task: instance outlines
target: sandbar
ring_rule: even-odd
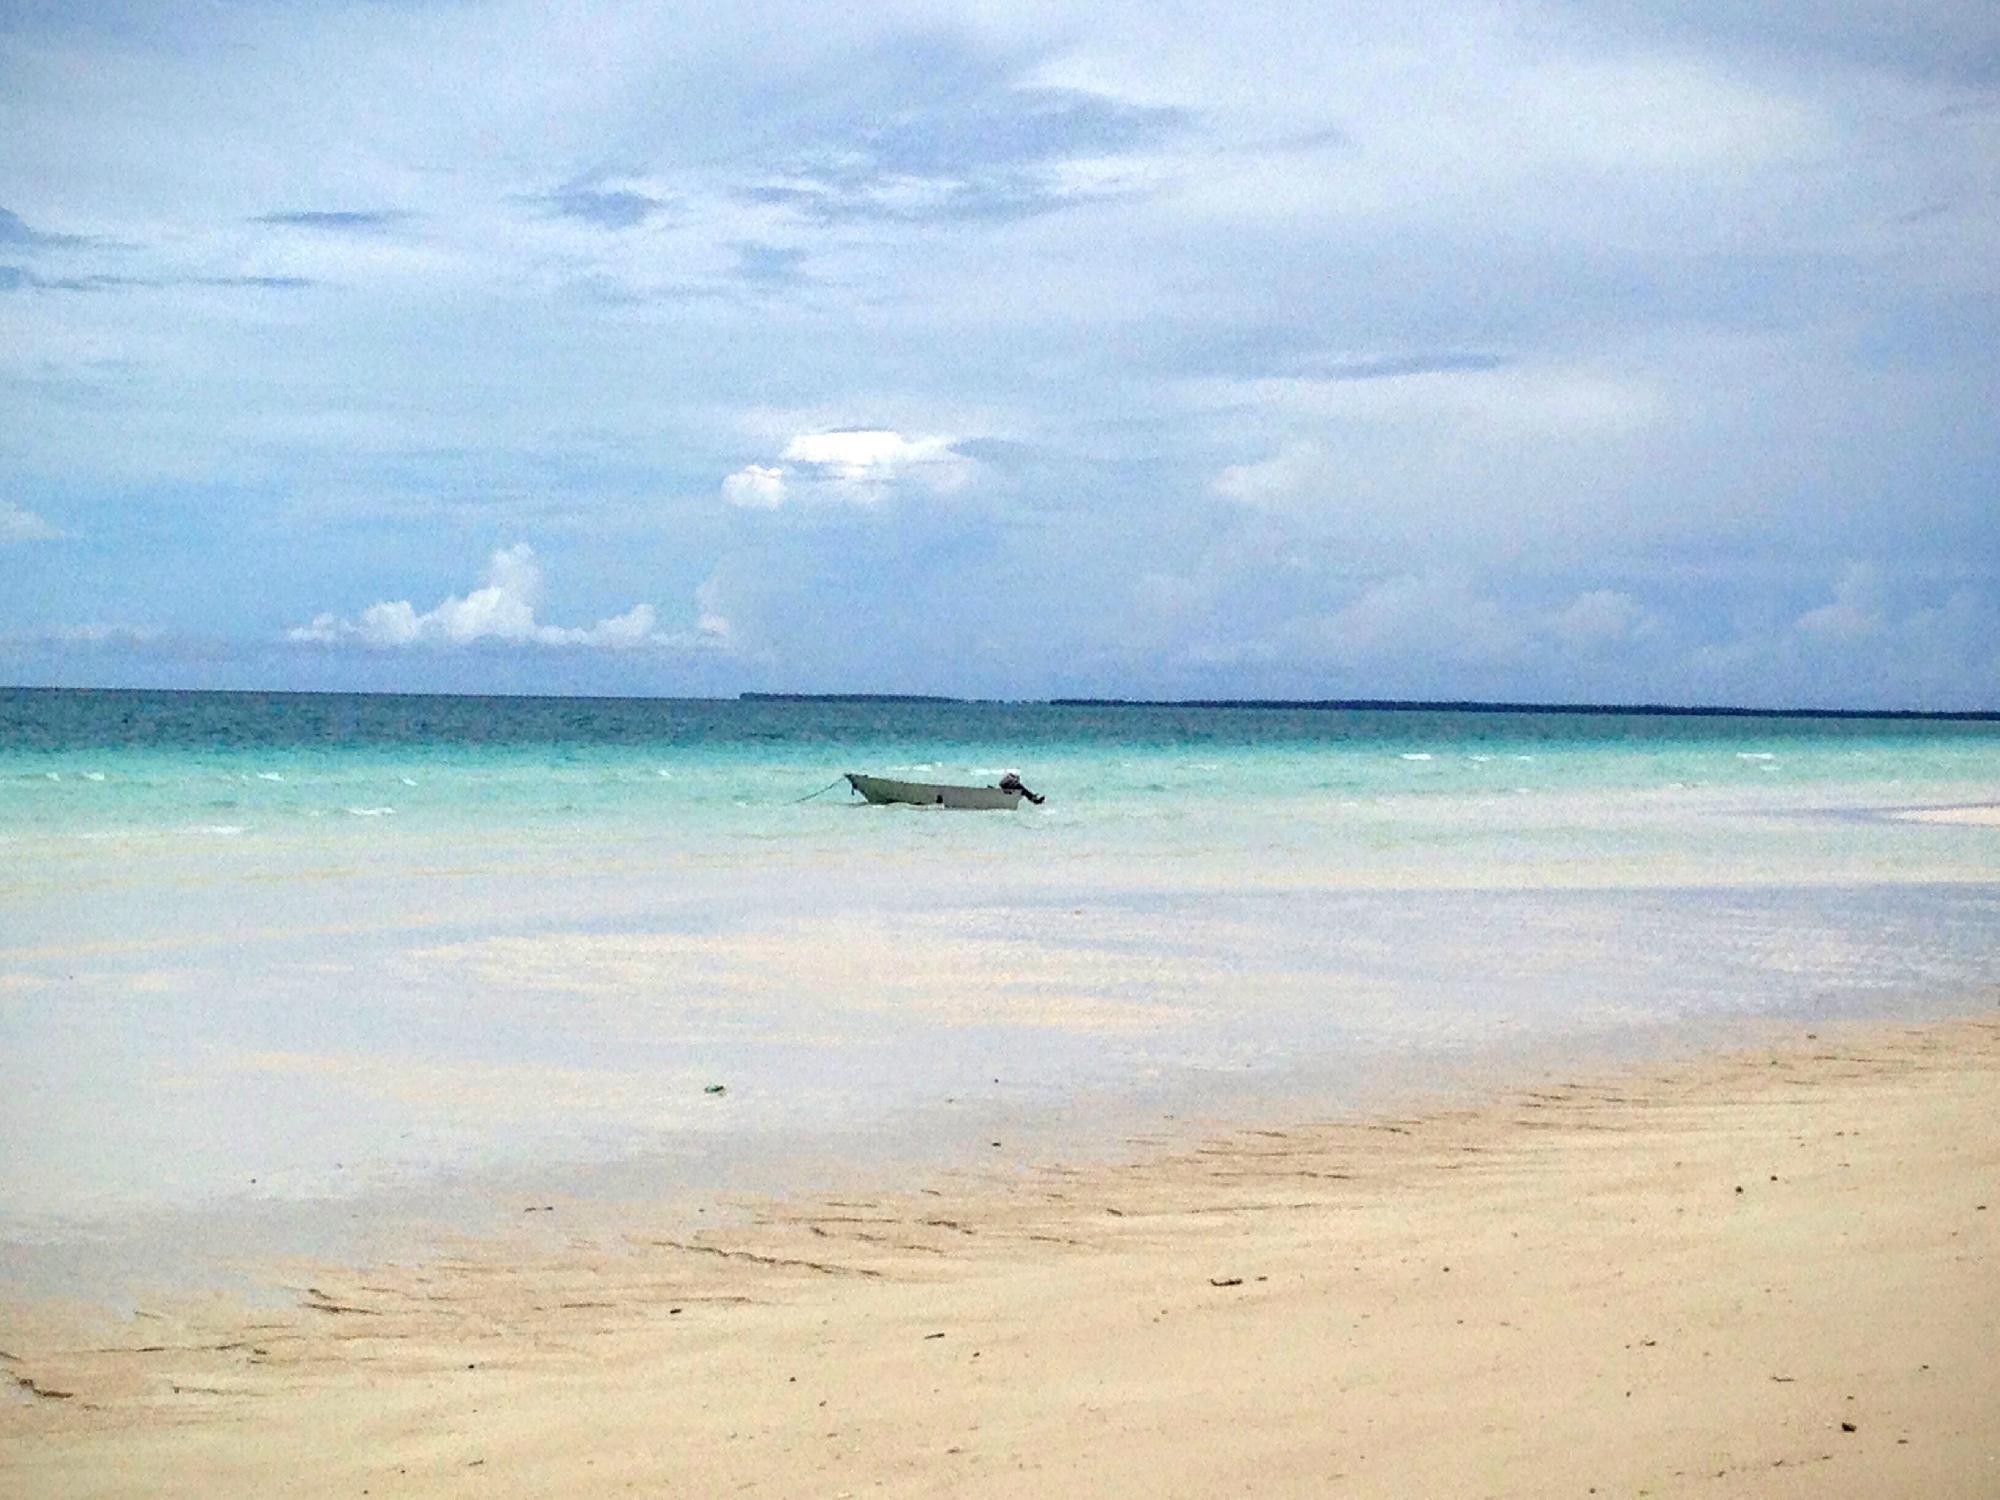
[[[1911,809],[1898,811],[1891,815],[1899,820],[1937,824],[2000,827],[2000,804],[1989,803],[1957,806]]]

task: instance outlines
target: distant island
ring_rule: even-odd
[[[1047,699],[995,700],[945,695],[854,692],[745,692],[737,694],[738,701],[755,703],[997,706],[1099,709],[1153,709],[1424,712],[1434,713],[1661,716],[1819,719],[1869,719],[1957,721],[2000,721],[2000,710],[1910,710],[1648,704],[1595,704],[1445,700],[1225,698],[1154,699],[1107,697],[1056,697]]]
[[[741,702],[819,703],[885,703],[952,704],[970,701],[961,698],[939,695],[871,693],[742,692],[737,696]]]
[[[1768,717],[1813,719],[2000,720],[2000,711],[1984,710],[1947,711],[1637,704],[1572,704],[1489,702],[1464,700],[1286,699],[1141,699],[1076,697],[1047,699],[1050,706],[1080,708],[1168,708],[1318,711],[1366,711],[1725,717]]]

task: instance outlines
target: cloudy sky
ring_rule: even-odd
[[[1468,3],[646,5],[407,0],[5,1],[0,35],[0,682],[678,693],[840,689],[985,695],[1342,696],[2000,707],[2000,8],[1919,0]]]

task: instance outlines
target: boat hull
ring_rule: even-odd
[[[964,810],[1013,810],[1019,807],[1023,794],[994,787],[978,787],[910,782],[856,773],[845,773],[852,789],[873,804],[896,804]]]

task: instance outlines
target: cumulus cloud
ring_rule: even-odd
[[[1834,600],[1802,614],[1795,623],[1797,629],[1806,636],[1833,641],[1855,641],[1880,632],[1884,627],[1884,593],[1878,570],[1866,563],[1853,562],[1846,567],[1836,585]]]
[[[2000,610],[1989,592],[1962,586],[1925,598],[1922,584],[1892,583],[1877,564],[1849,562],[1834,582],[1832,599],[1774,627],[1745,629],[1731,638],[1706,644],[1689,655],[1688,669],[1700,695],[1712,701],[1764,701],[1838,707],[1873,705],[1933,709],[1992,709],[2000,692]]]
[[[698,638],[717,647],[728,647],[734,644],[735,632],[731,619],[724,611],[721,583],[716,575],[712,575],[696,588],[695,596],[698,613],[696,632]]]
[[[957,488],[967,462],[953,450],[951,438],[933,436],[910,438],[890,430],[849,430],[800,435],[791,439],[782,457],[813,468],[842,484],[857,485],[885,482],[906,473],[919,473],[933,489]]]
[[[1330,462],[1320,444],[1303,441],[1289,444],[1268,460],[1224,468],[1212,484],[1217,495],[1255,509],[1286,510],[1316,492],[1324,492]]]
[[[753,464],[725,477],[722,486],[723,497],[730,503],[744,508],[761,509],[775,508],[783,504],[787,496],[784,471],[778,467]]]
[[[1652,605],[1622,590],[1600,587],[1556,594],[1516,588],[1506,577],[1449,569],[1394,572],[1357,580],[1306,567],[1290,570],[1276,557],[1257,567],[1256,578],[1213,579],[1208,589],[1147,579],[1146,598],[1161,616],[1183,615],[1192,628],[1184,633],[1154,621],[1159,639],[1177,641],[1179,656],[1199,670],[1240,667],[1253,674],[1259,693],[1317,695],[1544,698],[1556,701],[1659,693],[1654,670],[1670,660],[1678,644],[1669,624]],[[1592,685],[1606,680],[1607,664],[1632,675],[1615,692]]]
[[[529,544],[519,543],[492,553],[483,586],[460,596],[450,596],[428,611],[419,612],[406,600],[377,602],[350,619],[324,611],[307,624],[289,629],[287,639],[299,643],[354,644],[380,649],[463,646],[485,642],[546,647],[621,650],[685,643],[658,630],[654,606],[644,603],[583,628],[541,623],[535,615],[542,588],[542,571]]]
[[[0,544],[57,539],[66,535],[34,512],[5,500],[0,500]]]
[[[1598,651],[1659,631],[1659,618],[1628,594],[1607,588],[1583,592],[1548,620],[1548,632],[1567,649],[1581,653]]]
[[[940,496],[963,488],[974,474],[974,461],[957,448],[957,439],[940,435],[907,436],[889,429],[848,429],[794,435],[775,464],[751,464],[727,476],[721,485],[724,499],[744,508],[775,508],[794,498],[869,506],[878,504],[900,489],[914,489]]]
[[[164,633],[155,627],[105,622],[90,622],[81,624],[26,631],[0,632],[0,645],[37,647],[46,646],[108,647],[153,645],[165,639]]]
[[[1420,655],[1453,662],[1488,664],[1515,662],[1525,656],[1534,623],[1477,589],[1471,581],[1445,572],[1391,576],[1371,583],[1343,607],[1320,621],[1315,633],[1334,660],[1364,661]]]

